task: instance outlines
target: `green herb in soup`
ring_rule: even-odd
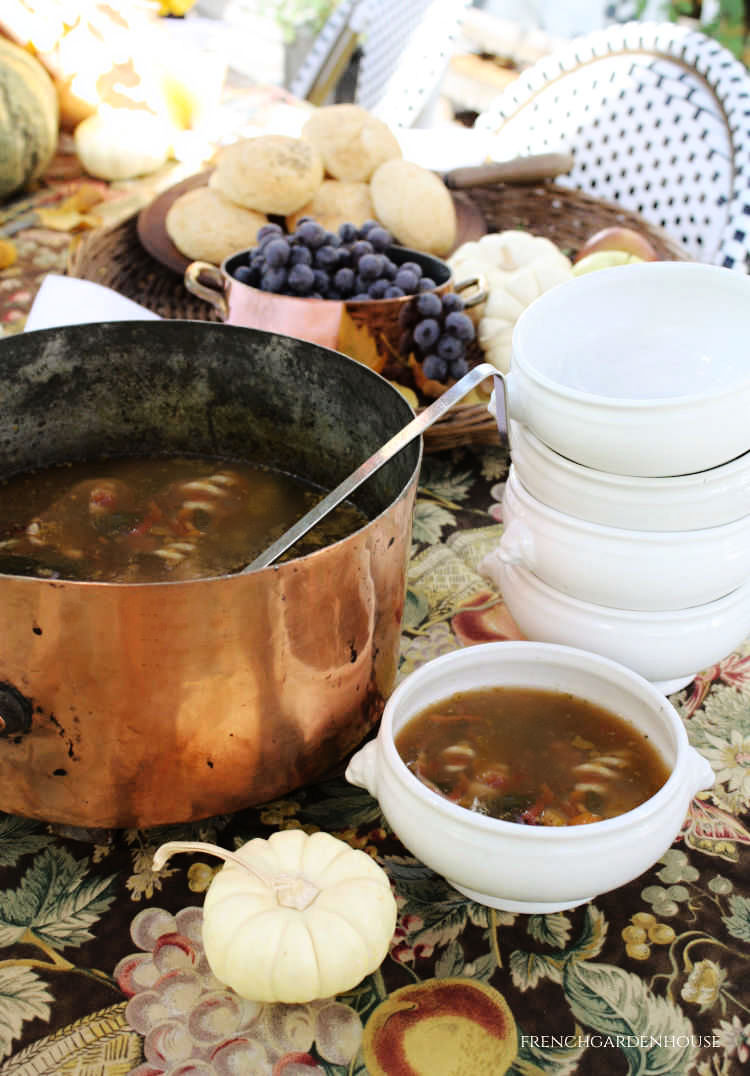
[[[460,693],[431,706],[407,722],[395,737],[396,748],[410,770],[431,789],[462,807],[497,818],[523,824],[557,826],[589,823],[623,814],[651,797],[666,782],[670,771],[659,753],[642,733],[614,713],[573,695],[529,688],[500,687]]]
[[[128,458],[57,466],[5,480],[0,487],[0,572],[44,577],[112,582],[148,582],[217,576],[239,571],[323,497],[324,491],[296,477],[249,463],[205,458],[182,457],[176,458]],[[367,523],[365,514],[348,502],[336,508],[286,554],[287,560],[344,538]]]

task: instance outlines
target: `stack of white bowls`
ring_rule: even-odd
[[[750,277],[719,267],[691,263],[655,262],[603,270],[558,286],[534,301],[515,324],[511,369],[502,379],[505,416],[497,400],[498,421],[508,430],[511,466],[503,502],[504,533],[498,548],[483,561],[482,570],[499,585],[511,615],[528,639],[567,644],[601,654],[625,664],[670,694],[689,683],[698,671],[725,657],[750,634]]]

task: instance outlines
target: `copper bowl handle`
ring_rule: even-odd
[[[477,288],[476,292],[467,298],[463,298],[464,308],[467,309],[482,304],[488,299],[489,293],[489,288],[485,279],[480,274],[466,279],[454,285],[455,292],[459,294],[463,291],[469,288]]]
[[[229,308],[225,292],[226,288],[225,279],[221,269],[209,262],[197,260],[190,263],[184,271],[184,282],[187,289],[194,295],[210,304],[216,310],[223,321],[227,319]],[[201,283],[199,277],[206,274],[211,280],[211,286]]]

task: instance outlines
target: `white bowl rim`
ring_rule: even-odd
[[[510,373],[512,378],[514,362],[518,371],[540,386],[558,397],[616,411],[631,411],[637,408],[649,411],[665,411],[688,404],[697,404],[724,398],[750,387],[750,373],[744,378],[730,385],[711,390],[660,397],[618,397],[586,392],[554,380],[518,355],[518,344],[526,322],[536,315],[537,304],[544,303],[560,291],[583,284],[588,287],[602,286],[599,281],[606,271],[602,270],[564,281],[540,295],[520,313],[513,331]],[[734,282],[746,278],[744,274],[735,274],[723,267],[697,262],[659,261],[644,262],[640,264],[608,267],[605,274],[614,274],[655,273],[702,273],[716,277],[716,273],[729,273]],[[750,279],[747,286],[750,291]]]
[[[600,523],[567,513],[546,504],[529,491],[524,484],[515,466],[511,463],[505,488],[522,504],[548,521],[596,539],[621,540],[629,544],[639,542],[651,545],[674,545],[675,541],[703,543],[744,534],[750,526],[750,516],[743,516],[730,521],[692,529],[650,530],[634,529]]]
[[[509,564],[504,566],[506,570],[518,573],[526,584],[561,604],[570,606],[588,613],[594,611],[600,615],[616,620],[665,624],[678,619],[680,623],[714,614],[720,614],[736,605],[750,600],[750,579],[714,600],[674,610],[631,610],[595,603],[574,597],[556,588],[545,582],[523,564]]]
[[[696,471],[670,476],[631,476],[585,466],[556,451],[539,438],[531,428],[515,419],[510,418],[509,429],[512,459],[513,441],[526,441],[531,451],[540,455],[553,466],[570,473],[574,478],[594,485],[631,487],[634,491],[659,494],[676,491],[688,493],[690,489],[684,490],[680,487],[691,487],[698,483],[705,483],[706,477],[719,479],[730,478],[747,473],[747,479],[750,483],[750,449],[732,459],[701,471]]]
[[[560,644],[529,641],[500,641],[473,645],[441,655],[418,667],[396,688],[387,701],[377,740],[392,769],[402,772],[414,793],[431,807],[451,819],[481,830],[520,840],[563,842],[569,840],[585,840],[592,832],[598,835],[618,831],[633,824],[643,823],[662,807],[682,786],[682,777],[676,772],[691,748],[684,725],[673,706],[659,690],[641,676],[620,663],[588,651]],[[392,723],[393,710],[421,670],[433,670],[463,660],[459,655],[485,650],[500,653],[501,646],[511,659],[514,654],[544,653],[559,658],[582,656],[625,683],[629,683],[653,701],[657,710],[665,715],[676,740],[676,756],[667,781],[647,800],[625,813],[608,819],[575,826],[536,826],[510,822],[477,813],[457,805],[433,792],[409,770],[395,747]]]

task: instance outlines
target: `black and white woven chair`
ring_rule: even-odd
[[[355,39],[359,42],[361,54],[354,97],[354,101],[394,127],[412,127],[429,107],[438,91],[456,45],[469,0],[339,0],[305,62],[289,86],[290,91],[298,97],[314,99],[318,81],[325,78],[331,55],[348,48],[350,53]]]
[[[574,155],[574,168],[557,183],[621,205],[668,232],[694,259],[750,272],[750,73],[727,49],[697,30],[674,23],[631,22],[580,36],[528,68],[477,118],[476,128],[495,133],[494,155],[498,157],[562,150]]]

